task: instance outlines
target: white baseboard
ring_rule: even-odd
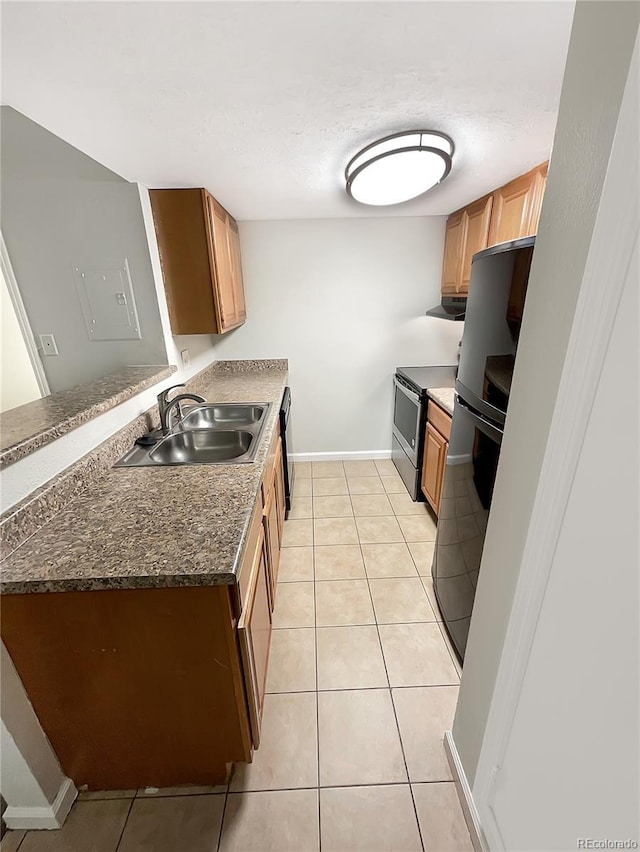
[[[380,450],[372,451],[349,451],[302,453],[292,453],[289,457],[295,462],[330,461],[359,460],[378,459],[391,459],[391,450]]]
[[[77,790],[70,778],[64,778],[53,803],[49,806],[19,807],[8,805],[4,813],[4,820],[8,829],[27,829],[31,830],[46,829],[58,829],[62,827],[77,796]]]
[[[473,454],[461,454],[457,455],[447,455],[447,465],[460,465],[469,463],[473,461]]]
[[[451,732],[446,730],[444,738],[444,747],[453,777],[460,802],[475,852],[490,852],[483,833],[478,813],[464,769]]]

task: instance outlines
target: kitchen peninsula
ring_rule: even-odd
[[[101,789],[224,783],[230,763],[249,760],[258,742],[284,509],[278,412],[287,379],[287,361],[218,362],[190,382],[212,402],[271,402],[255,463],[106,469],[103,475],[7,556],[2,565],[2,636],[42,724],[66,772],[78,786]]]

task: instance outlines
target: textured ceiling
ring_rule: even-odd
[[[552,142],[573,11],[573,2],[297,2],[14,2],[2,3],[2,100],[129,180],[152,187],[207,186],[238,219],[280,219],[377,215],[424,215],[448,213],[548,157]],[[347,199],[342,181],[345,164],[360,147],[387,133],[422,127],[446,131],[456,143],[453,170],[444,183],[422,198],[403,205],[372,210]]]

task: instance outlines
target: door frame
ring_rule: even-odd
[[[2,272],[23,338],[30,361],[35,375],[36,381],[42,397],[50,395],[50,390],[37,345],[33,334],[7,249],[3,235],[0,230],[0,268]]]
[[[629,191],[629,186],[637,184],[637,125],[634,121],[633,94],[639,84],[631,79],[637,63],[638,41],[631,64],[627,86],[620,113],[575,313],[524,551],[472,792],[482,829],[491,850],[507,850],[493,806],[495,785],[507,751],[549,578],[564,520],[564,516],[617,313],[626,280],[637,263],[640,228],[640,208],[637,193]]]

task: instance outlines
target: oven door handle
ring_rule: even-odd
[[[410,390],[403,385],[394,377],[394,384],[396,388],[417,404],[421,403],[420,402],[420,396],[416,393]]]

